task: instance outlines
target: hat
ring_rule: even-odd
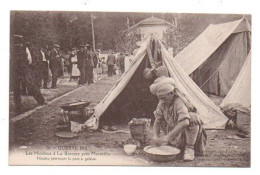
[[[81,44],[80,47],[85,47],[85,45],[83,44]]]
[[[56,48],[60,48],[61,47],[57,44],[54,44],[55,49]]]
[[[91,45],[89,44],[85,44],[86,47],[87,45],[87,47]]]
[[[175,82],[172,78],[163,76],[158,78],[154,81],[154,82],[150,87],[150,89],[151,93],[158,96],[165,95],[173,91],[175,87]]]

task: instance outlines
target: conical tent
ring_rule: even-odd
[[[152,95],[149,91],[149,87],[153,81],[148,81],[144,79],[142,75],[143,71],[147,65],[151,65],[156,63],[156,60],[160,60],[167,68],[170,75],[176,82],[176,86],[188,99],[196,108],[200,115],[205,125],[205,128],[224,129],[227,119],[219,109],[202,91],[192,80],[188,75],[172,58],[159,40],[154,40],[155,45],[151,45],[151,39],[149,38],[143,42],[132,63],[126,71],[105,97],[94,109],[94,113],[90,119],[86,121],[85,125],[89,128],[93,129],[97,129],[99,124],[100,119],[107,117],[111,115],[115,116],[114,120],[117,116],[121,115],[125,117],[143,117],[148,114],[150,115],[155,109],[158,102],[157,98]],[[151,59],[153,51],[155,53],[153,56],[154,60]],[[128,114],[123,112],[128,111]]]
[[[250,25],[246,19],[242,17],[242,19],[231,22],[219,24],[210,24],[199,36],[177,55],[174,58],[178,64],[182,67],[187,74],[192,74],[193,79],[204,92],[206,92],[217,95],[225,96],[228,92],[232,86],[250,50],[250,44],[251,40],[250,35]]]
[[[250,112],[251,102],[251,52],[250,52],[238,76],[232,87],[227,95],[223,100],[220,106],[222,108],[226,108],[231,107],[241,111],[242,112],[246,112],[246,113]]]

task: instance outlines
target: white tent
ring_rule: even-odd
[[[251,52],[250,52],[238,76],[232,87],[226,97],[225,97],[220,105],[221,108],[226,108],[230,107],[234,109],[235,107],[238,111],[239,110],[242,112],[246,112],[246,113],[250,112],[251,102]]]
[[[150,99],[154,98],[149,91],[149,84],[147,85],[144,84],[145,80],[143,78],[142,74],[143,70],[147,64],[151,65],[155,63],[157,58],[161,60],[161,63],[166,66],[170,75],[176,82],[176,87],[182,91],[189,100],[196,108],[200,114],[206,128],[223,129],[227,120],[227,119],[224,115],[219,109],[202,91],[192,80],[188,75],[177,63],[170,55],[160,41],[156,40],[152,40],[149,38],[143,42],[134,59],[129,67],[100,103],[94,108],[94,113],[90,119],[86,121],[85,125],[91,129],[97,129],[98,127],[100,118],[106,117],[109,115],[113,115],[117,116],[122,109],[124,105],[129,104],[125,109],[129,110],[131,112],[138,112],[145,108],[151,111],[154,111],[156,106],[149,106],[148,102],[144,101],[144,99]],[[155,47],[151,47],[151,42],[157,43]],[[112,114],[107,114],[106,115],[107,111],[113,111]],[[147,89],[141,93],[140,93],[143,89]],[[145,86],[144,88],[141,86]],[[154,60],[150,59],[153,58]]]
[[[178,54],[174,58],[187,74],[192,74],[193,79],[203,91],[216,95],[225,96],[228,92],[232,86],[241,69],[248,54],[250,50],[251,36],[251,27],[247,19],[243,18],[242,19],[231,22],[224,23],[220,24],[210,24],[200,35]]]

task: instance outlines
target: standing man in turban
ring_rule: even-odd
[[[159,74],[163,75],[156,79],[152,85],[150,86],[150,90],[152,94],[156,95],[159,100],[158,106],[154,112],[155,120],[153,128],[153,140],[154,144],[159,145],[164,143],[171,144],[181,149],[183,154],[183,161],[191,161],[195,159],[195,155],[205,155],[206,134],[202,126],[202,123],[197,113],[190,111],[193,109],[189,109],[188,101],[183,94],[182,96],[180,92],[177,88],[176,90],[174,79],[165,76],[165,71],[159,67]],[[159,132],[162,131],[162,134]]]

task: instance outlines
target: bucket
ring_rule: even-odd
[[[151,119],[145,118],[138,118],[140,119],[133,118],[128,124],[130,128],[131,137],[136,140],[140,142],[142,144],[146,144],[148,142],[149,138],[149,131],[150,127]]]

